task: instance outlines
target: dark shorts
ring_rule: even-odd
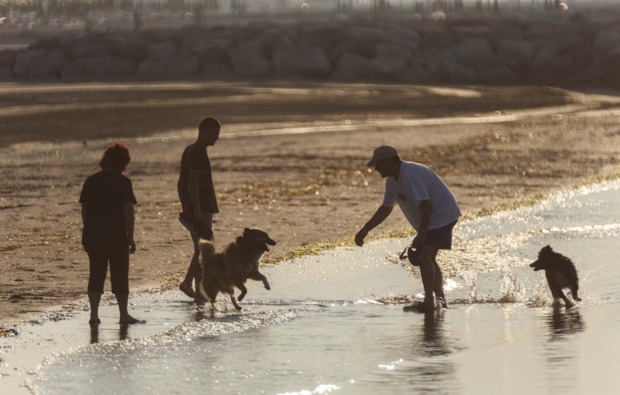
[[[426,236],[424,244],[436,246],[440,249],[451,249],[452,243],[452,233],[453,229],[457,222],[458,221],[454,221],[454,222],[439,228],[428,230]]]
[[[109,265],[112,290],[114,294],[124,295],[129,293],[128,275],[129,269],[129,254],[128,245],[122,248],[94,249],[89,249],[88,253],[90,264],[90,271],[88,287],[88,292],[96,292],[103,293],[104,289],[104,285]]]

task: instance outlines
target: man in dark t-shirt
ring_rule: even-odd
[[[219,137],[221,125],[218,120],[209,117],[202,120],[199,126],[199,133],[196,141],[184,150],[181,160],[180,173],[177,187],[182,210],[179,220],[190,232],[194,246],[194,252],[184,279],[179,285],[179,289],[187,295],[199,302],[202,301],[197,292],[202,276],[202,270],[198,261],[199,251],[198,247],[201,234],[198,228],[199,224],[205,227],[211,232],[213,220],[213,215],[219,212],[212,178],[211,165],[206,148],[215,144]],[[195,288],[191,287],[193,279],[195,283]]]

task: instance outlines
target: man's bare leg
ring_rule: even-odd
[[[447,308],[447,303],[445,298],[444,287],[444,281],[443,277],[442,272],[437,262],[436,257],[438,253],[438,248],[434,253],[433,257],[433,261],[435,270],[434,291],[436,297],[443,308]]]
[[[440,276],[442,283],[443,281],[442,275],[440,270],[436,274],[436,268],[435,257],[438,250],[437,246],[429,245],[424,245],[422,251],[422,261],[420,265],[420,270],[425,294],[423,303],[426,309],[432,310],[435,309],[435,302],[433,294],[435,290],[436,278]]]

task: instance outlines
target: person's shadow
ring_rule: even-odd
[[[554,305],[553,310],[546,318],[549,328],[550,341],[559,340],[567,336],[582,332],[586,327],[578,308],[566,308],[562,306]]]

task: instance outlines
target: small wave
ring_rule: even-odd
[[[307,395],[320,394],[324,394],[339,390],[340,388],[339,386],[328,384],[321,384],[313,390],[303,390],[292,392],[279,393],[276,395]]]
[[[168,330],[152,336],[126,339],[121,341],[116,341],[105,343],[98,343],[85,347],[76,348],[63,353],[51,355],[45,359],[42,365],[50,365],[70,358],[74,355],[88,349],[89,354],[101,357],[107,355],[118,360],[119,356],[136,353],[137,349],[144,358],[161,354],[161,347],[165,345],[168,350],[184,347],[186,343],[196,338],[217,336],[225,334],[242,332],[270,325],[278,325],[300,317],[306,310],[292,307],[291,309],[284,309],[231,314],[227,311],[218,311],[212,318],[200,317],[197,321],[184,323]]]

